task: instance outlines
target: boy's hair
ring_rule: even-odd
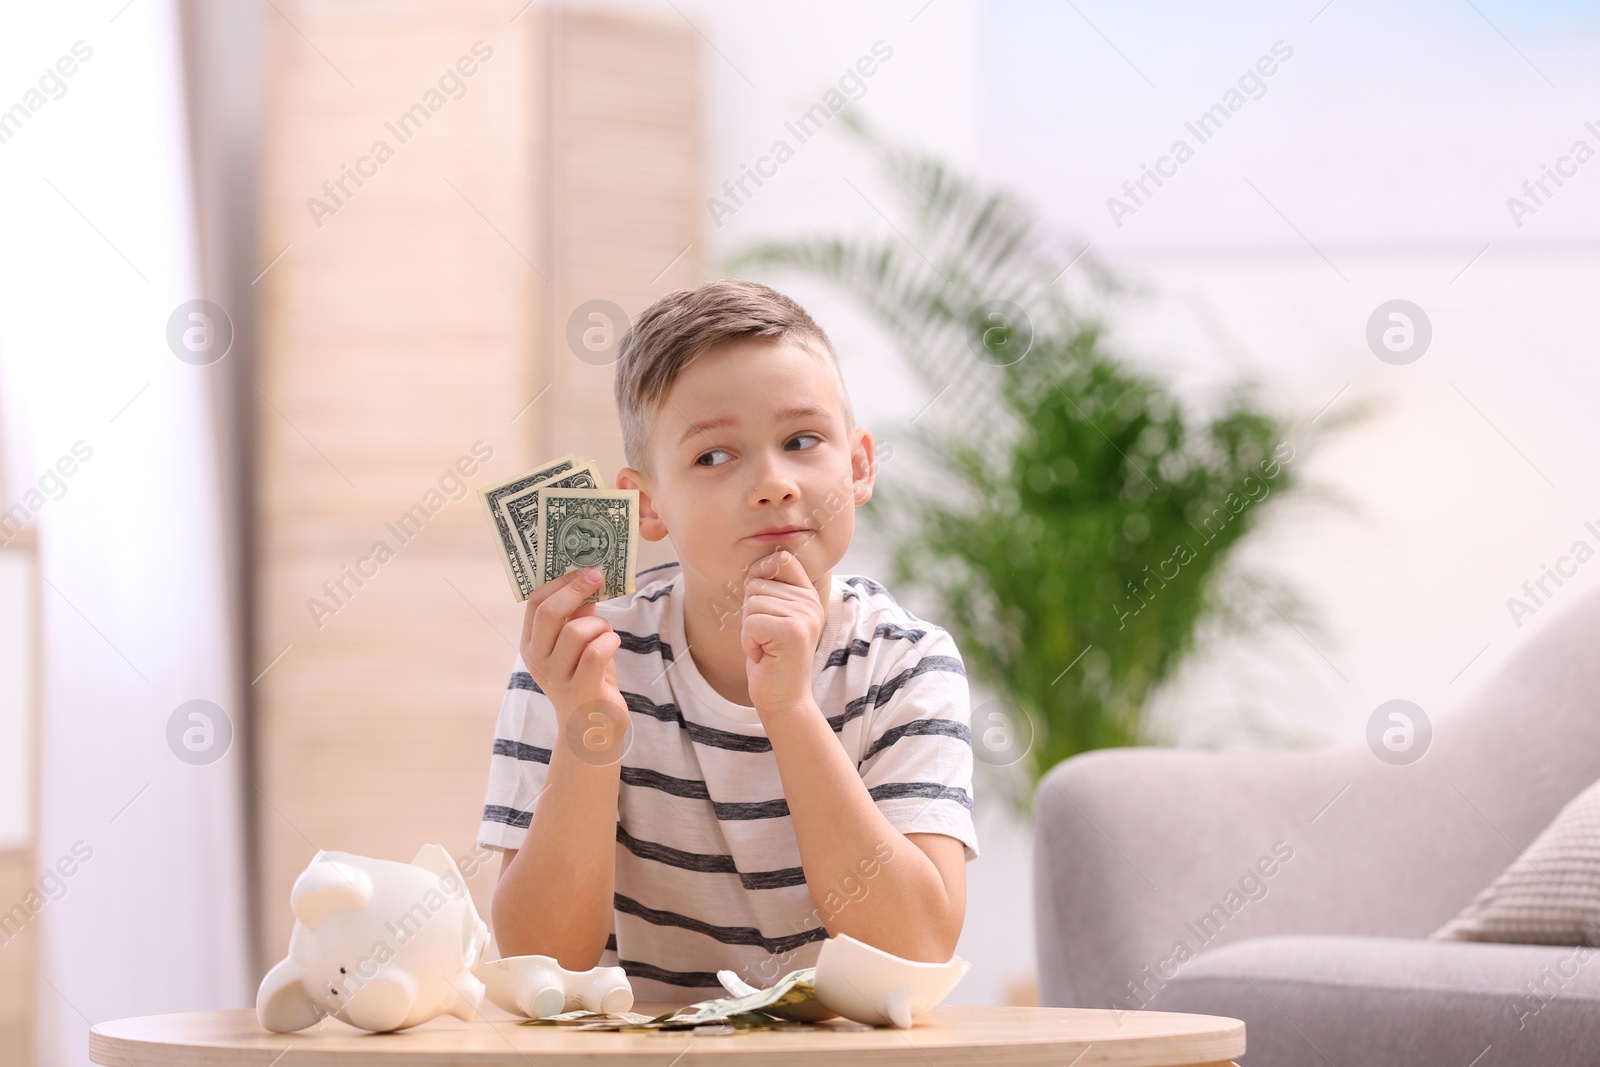
[[[831,361],[837,376],[847,431],[855,427],[853,411],[836,354],[826,334],[799,303],[769,287],[753,281],[725,278],[668,293],[645,309],[619,342],[614,392],[627,464],[651,476],[650,435],[654,417],[680,373],[699,355],[718,343],[752,338],[800,343]]]

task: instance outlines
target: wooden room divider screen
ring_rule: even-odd
[[[281,959],[288,941],[290,884],[319,848],[408,861],[422,843],[439,842],[464,863],[484,916],[499,860],[472,862],[498,704],[514,660],[520,618],[474,491],[550,456],[574,451],[597,461],[609,480],[624,462],[611,397],[613,367],[568,348],[568,320],[589,300],[611,300],[631,317],[664,291],[701,281],[699,47],[691,25],[538,4],[279,0],[268,14],[262,156],[261,353],[255,376],[253,728],[259,967]],[[642,546],[640,568],[668,559],[665,542]]]

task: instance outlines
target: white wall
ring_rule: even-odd
[[[33,765],[36,674],[35,616],[34,589],[36,583],[32,554],[17,550],[0,552],[0,737],[5,739],[0,748],[0,850],[29,848],[33,843],[35,782]]]
[[[1591,160],[1518,230],[1504,201],[1584,135],[1585,121],[1600,121],[1595,56],[1600,20],[1593,6],[1566,0],[1462,4],[1444,0],[1333,0],[1261,5],[1084,2],[1071,7],[1042,0],[991,0],[981,21],[983,161],[989,171],[1031,195],[1052,218],[1106,249],[1303,245],[1291,225],[1315,243],[1363,244],[1383,250],[1439,242],[1496,243],[1491,255],[1518,246],[1600,235],[1600,159]],[[1201,145],[1183,126],[1213,104],[1278,40],[1293,53],[1212,139]],[[1105,202],[1181,137],[1188,137],[1195,156],[1118,228]]]
[[[80,40],[92,52],[0,148],[0,196],[10,206],[0,247],[0,341],[8,507],[43,485],[36,516],[41,555],[44,662],[39,864],[72,869],[34,918],[42,935],[42,1064],[86,1064],[89,1024],[127,1016],[254,1003],[246,972],[240,745],[204,767],[180,759],[168,742],[169,718],[182,703],[201,698],[237,710],[230,613],[223,601],[222,541],[205,369],[179,361],[165,340],[168,317],[197,287],[177,36],[170,0],[131,4],[9,6],[0,19],[0,108],[10,108]]]

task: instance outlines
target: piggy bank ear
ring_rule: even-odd
[[[449,880],[453,876],[459,882],[460,874],[458,866],[447,850],[439,844],[427,844],[422,846],[410,862],[433,872],[442,878]]]
[[[325,1013],[310,997],[292,960],[286,958],[273,967],[264,978],[258,990],[256,1009],[259,1021],[265,1029],[275,1032],[294,1032],[317,1024]]]
[[[314,930],[328,914],[337,909],[363,907],[372,899],[373,887],[369,876],[360,869],[337,860],[319,859],[310,864],[297,879],[291,891],[291,908],[298,921]]]

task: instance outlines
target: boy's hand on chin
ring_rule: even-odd
[[[793,553],[782,548],[756,561],[747,569],[742,617],[741,642],[746,655],[747,686],[754,705],[761,712],[796,707],[811,699],[811,667],[826,620],[826,609],[813,583]]]

